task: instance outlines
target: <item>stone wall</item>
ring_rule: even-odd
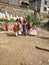
[[[9,3],[9,0],[1,0],[1,2]]]
[[[5,14],[5,18],[6,16],[11,17],[16,17],[16,15],[25,17],[25,16],[29,14],[30,15],[32,15],[34,12],[31,10],[26,8],[20,7],[13,5],[3,3],[1,4],[0,5],[0,12],[4,14]]]

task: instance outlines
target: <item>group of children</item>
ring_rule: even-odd
[[[34,24],[30,25],[30,24],[29,20],[27,23],[25,20],[21,21],[20,19],[17,19],[15,24],[14,25],[13,29],[15,33],[16,36],[21,35],[27,35],[25,34],[32,35],[37,35],[37,33],[36,28]]]
[[[30,21],[25,22],[27,21],[24,20],[21,20],[20,18],[18,19],[17,19],[13,27],[13,31],[15,32],[15,36],[21,35],[25,35],[23,36],[28,35],[34,36],[38,34],[37,33],[36,28],[34,24],[32,24],[31,26]],[[8,31],[8,22],[6,22],[6,31]]]

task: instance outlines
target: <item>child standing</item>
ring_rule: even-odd
[[[26,21],[24,19],[23,24],[23,35],[26,35]]]
[[[15,33],[16,36],[18,36],[18,26],[17,21],[14,25],[13,29]]]
[[[18,34],[21,35],[22,33],[22,25],[20,21],[18,24],[18,31],[19,29]]]
[[[30,22],[28,21],[26,26],[27,28],[27,34],[29,32],[30,28]]]
[[[6,19],[5,26],[7,32],[9,28],[9,26],[8,19],[7,21]]]

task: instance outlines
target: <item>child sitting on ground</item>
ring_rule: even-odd
[[[29,32],[29,35],[34,36],[38,35],[37,34],[36,28],[34,23],[33,25],[32,23],[32,27]]]

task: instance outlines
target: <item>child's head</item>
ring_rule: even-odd
[[[21,23],[21,20],[18,20],[19,23]]]
[[[25,19],[23,22],[24,23],[26,23]]]
[[[7,18],[6,20],[5,20],[7,24],[8,22]]]
[[[18,19],[16,19],[16,23],[18,24]]]
[[[33,22],[32,27],[32,29],[36,29],[36,26]]]
[[[33,26],[36,24],[32,23],[32,27]]]
[[[16,19],[16,23],[18,20],[19,19]]]

